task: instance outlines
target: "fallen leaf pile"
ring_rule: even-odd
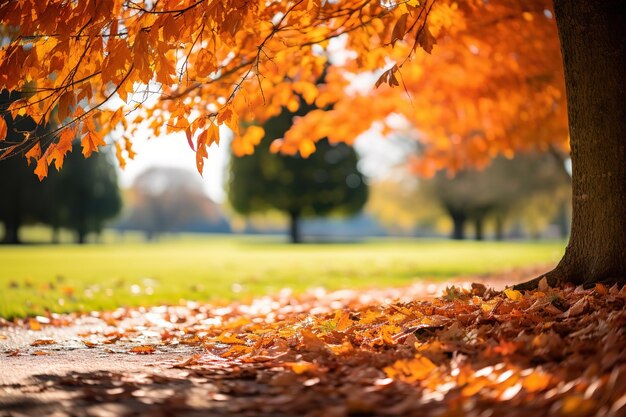
[[[125,353],[150,354],[158,361],[159,352],[174,346],[191,346],[196,354],[168,363],[168,367],[182,372],[178,377],[143,375],[141,381],[118,375],[93,376],[77,375],[60,383],[84,388],[83,401],[106,403],[132,399],[144,407],[157,406],[162,412],[186,415],[209,409],[213,415],[294,415],[327,417],[353,415],[514,416],[626,416],[626,287],[608,288],[600,284],[588,291],[581,288],[552,289],[542,285],[541,290],[523,293],[509,289],[499,293],[474,283],[471,288],[448,287],[440,298],[422,301],[395,301],[375,293],[348,291],[329,293],[321,292],[295,297],[289,293],[221,307],[191,303],[187,305],[93,313],[104,325],[82,334],[86,349],[103,348],[106,352],[122,343],[133,345]],[[42,350],[55,341],[43,339],[32,345]]]

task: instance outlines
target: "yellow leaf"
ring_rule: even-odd
[[[505,289],[504,292],[506,296],[510,299],[514,301],[518,301],[522,299],[523,297],[522,293],[520,291],[511,289]]]

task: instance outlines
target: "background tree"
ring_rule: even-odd
[[[1,161],[0,166],[1,189],[2,197],[0,201],[0,220],[4,226],[4,243],[15,244],[20,243],[19,230],[24,223],[32,223],[42,218],[45,210],[44,190],[52,186],[53,177],[50,184],[40,184],[30,168],[17,156]],[[14,119],[10,114],[2,113],[2,119],[6,125],[7,133],[5,141],[11,143],[19,143],[24,140],[24,133],[34,131],[44,135],[44,128],[37,129],[33,118],[17,115]],[[10,92],[3,89],[0,93],[0,111],[5,111],[10,104],[20,99],[23,95],[18,92]]]
[[[116,168],[113,163],[109,152],[103,151],[98,153],[88,160],[81,153],[81,145],[76,142],[73,147],[73,151],[66,157],[67,161],[64,169],[59,172],[47,199],[46,206],[50,209],[46,221],[55,228],[62,227],[75,231],[77,243],[85,243],[88,232],[100,233],[106,221],[117,215],[120,211],[122,204],[118,183]]]
[[[348,215],[357,213],[366,203],[368,191],[364,179],[357,167],[358,158],[354,149],[342,143],[334,145],[325,140],[319,141],[315,152],[306,159],[299,156],[285,156],[270,152],[270,144],[274,140],[282,137],[289,127],[295,114],[285,109],[280,115],[267,121],[264,126],[265,135],[253,155],[231,159],[228,193],[230,203],[237,212],[247,214],[274,209],[285,213],[289,219],[289,233],[292,244],[302,242],[299,225],[301,217],[322,216],[333,214]],[[301,110],[299,115],[305,114],[305,110]]]
[[[146,170],[136,178],[128,193],[128,207],[126,216],[117,227],[144,231],[149,240],[155,239],[161,234],[193,229],[208,224],[225,232],[227,228],[217,206],[203,191],[203,185],[199,178],[188,171],[171,167],[154,167]]]
[[[473,225],[478,239],[484,238],[484,229],[490,229],[498,241],[504,238],[506,229],[514,224],[517,234],[526,231],[530,236],[537,237],[554,221],[558,222],[559,232],[563,238],[567,237],[569,220],[569,214],[560,212],[562,205],[569,201],[570,195],[569,177],[561,166],[562,162],[542,153],[542,155],[519,155],[512,159],[498,158],[484,170],[465,169],[452,176],[440,171],[433,179],[416,178],[406,171],[401,176],[371,185],[371,196],[368,202],[368,210],[387,226],[404,232],[439,233],[451,230],[450,236],[455,239],[465,239],[467,225]]]
[[[40,183],[29,167],[20,158],[11,158],[0,163],[0,175],[2,186],[2,196],[0,199],[0,220],[4,227],[4,236],[2,242],[10,244],[20,244],[19,230],[22,225],[36,222],[39,217],[39,210],[44,204],[45,199],[37,198],[43,196],[43,192],[46,185]],[[50,178],[52,182],[54,178]]]
[[[451,218],[453,224],[452,239],[465,239],[465,227],[467,222],[473,222],[476,240],[484,239],[484,228],[486,220],[494,219],[496,239],[503,239],[504,223],[512,211],[521,207],[536,195],[556,192],[569,184],[562,172],[563,168],[549,155],[520,155],[512,159],[496,158],[485,170],[465,169],[451,177],[445,172],[440,172],[432,180],[422,181],[427,189],[426,194],[437,200]]]

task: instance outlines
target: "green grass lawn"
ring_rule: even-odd
[[[0,316],[10,318],[43,313],[46,308],[54,312],[85,311],[146,304],[177,303],[182,299],[207,301],[228,300],[275,292],[286,287],[299,291],[318,286],[334,289],[342,288],[404,285],[420,279],[439,280],[461,275],[499,271],[509,267],[557,262],[565,245],[561,242],[524,243],[463,242],[420,240],[373,240],[362,243],[289,245],[271,237],[192,237],[188,236],[155,243],[110,243],[86,245],[41,245],[0,247]]]

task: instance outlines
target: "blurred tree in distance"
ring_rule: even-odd
[[[268,120],[264,125],[264,137],[253,154],[231,159],[228,193],[229,202],[236,211],[242,214],[248,214],[274,209],[285,213],[289,219],[289,234],[292,243],[300,243],[302,239],[299,226],[301,217],[326,216],[330,214],[347,215],[354,214],[361,210],[367,200],[368,190],[363,177],[357,167],[358,158],[355,150],[344,143],[332,144],[325,139],[316,143],[317,150],[306,159],[299,156],[283,155],[270,152],[270,145],[272,141],[283,136],[291,125],[294,117],[305,115],[307,111],[305,106],[295,114],[285,109],[277,116]]]
[[[128,191],[128,206],[126,215],[118,226],[123,228],[144,231],[148,240],[155,240],[160,234],[177,232],[201,223],[217,224],[224,222],[217,206],[204,192],[202,183],[198,177],[191,172],[182,169],[170,167],[152,167],[141,173],[136,179]]]
[[[4,242],[14,244],[19,243],[19,227],[26,223],[45,223],[53,228],[53,240],[56,241],[58,229],[64,227],[75,231],[77,242],[83,243],[88,232],[100,232],[105,220],[109,219],[119,212],[121,204],[117,182],[116,170],[107,151],[96,155],[92,162],[88,162],[81,153],[81,145],[75,141],[73,152],[66,157],[66,170],[51,173],[49,180],[42,184],[20,158],[9,158],[0,165],[0,176],[3,180],[3,197],[0,202],[0,217],[5,229]],[[4,120],[8,128],[8,139],[18,142],[23,139],[24,134],[35,127],[35,123],[31,117],[17,115],[14,119],[10,114],[4,114]],[[19,100],[22,95],[4,90],[0,94],[0,107],[5,108],[11,103]],[[54,129],[50,126],[43,126],[38,128],[41,134]]]
[[[89,159],[85,158],[81,153],[81,144],[75,140],[71,153],[66,158],[66,165],[57,175],[48,195],[50,213],[44,221],[55,228],[62,227],[75,231],[76,237],[76,243],[85,243],[88,233],[100,233],[106,221],[112,219],[120,212],[122,205],[116,170],[111,153],[107,150],[99,152]]]
[[[557,216],[560,228],[563,214],[558,212],[562,206],[569,198],[569,180],[561,167],[561,162],[545,155],[519,155],[512,159],[497,158],[484,170],[464,169],[452,176],[440,171],[433,179],[402,179],[398,182],[390,181],[373,185],[370,211],[384,222],[406,230],[418,226],[439,226],[441,215],[448,216],[452,227],[451,238],[463,240],[466,236],[466,223],[473,223],[476,240],[484,239],[484,228],[487,221],[493,221],[494,237],[499,240],[503,239],[507,222],[521,222],[532,236],[536,236]]]
[[[452,238],[457,239],[465,239],[464,231],[466,222],[474,223],[475,237],[478,241],[484,238],[484,223],[489,216],[495,220],[496,238],[502,239],[503,233],[504,221],[514,208],[518,208],[533,195],[554,192],[561,187],[569,185],[562,174],[562,169],[550,155],[540,156],[520,155],[513,159],[497,158],[484,170],[464,169],[452,177],[445,172],[439,172],[431,181],[424,181],[429,193],[435,198],[449,215],[453,223]]]

